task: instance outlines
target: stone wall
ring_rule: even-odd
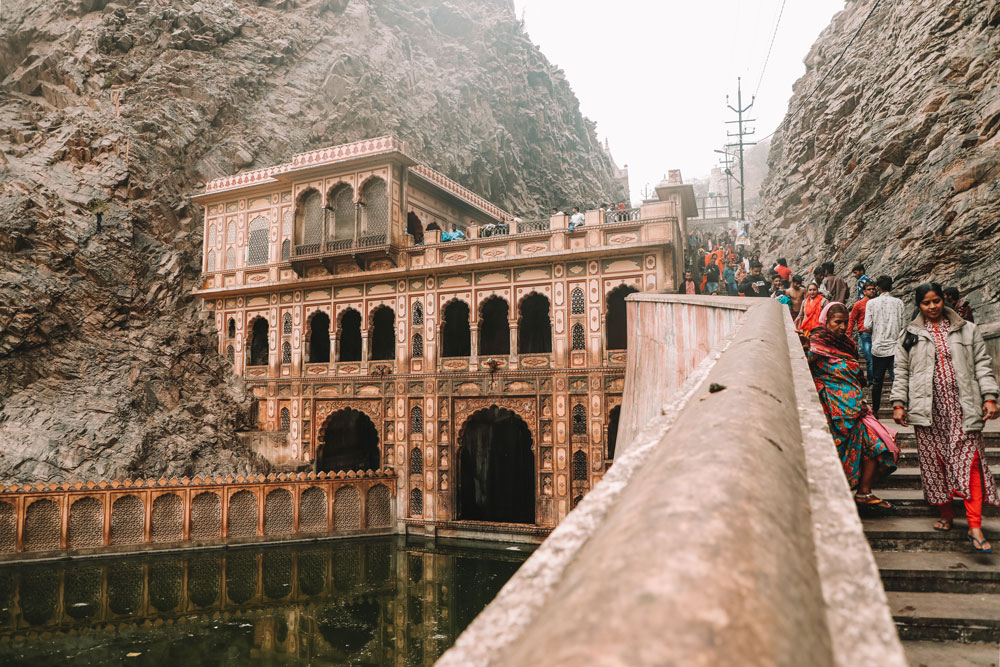
[[[702,299],[671,295],[630,297],[631,321],[659,321],[678,330],[691,325],[668,316],[718,318],[711,311],[749,309],[741,319],[723,316],[718,341],[655,415],[638,432],[601,482],[531,557],[443,657],[440,665],[537,664],[576,664],[600,657],[605,664],[906,665],[880,581],[788,312],[772,300]],[[639,328],[639,345],[630,347],[628,370],[630,376],[648,361],[639,351],[668,343],[644,340]]]

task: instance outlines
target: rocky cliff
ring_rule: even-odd
[[[209,178],[284,161],[297,151],[384,134],[396,134],[431,165],[509,209],[531,214],[554,205],[580,205],[621,198],[611,177],[610,166],[563,75],[546,61],[515,19],[510,1],[319,0],[270,4],[210,0],[194,3],[148,0],[106,4],[104,0],[5,3],[0,28],[0,480],[24,481],[246,472],[267,468],[237,441],[236,431],[253,427],[252,399],[216,351],[214,328],[188,295],[199,277],[201,212],[183,197]]]
[[[1000,62],[1000,2],[992,0],[881,2],[839,64],[834,63],[873,7],[873,0],[850,2],[821,35],[806,58],[807,73],[796,83],[785,122],[775,135],[769,155],[770,174],[763,187],[764,207],[757,233],[762,251],[770,258],[785,254],[799,270],[828,257],[837,263],[839,273],[846,276],[855,261],[865,261],[869,274],[891,274],[906,289],[932,278],[957,286],[970,293],[979,320],[1000,319],[1000,252],[997,247],[1000,224],[1000,84],[995,63]]]

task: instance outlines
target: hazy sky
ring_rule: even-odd
[[[713,151],[727,142],[725,121],[736,118],[726,107],[726,94],[735,108],[737,77],[742,75],[745,106],[756,88],[783,0],[514,0],[519,18],[523,14],[528,33],[552,63],[563,69],[580,102],[584,115],[597,122],[599,138],[608,138],[617,164],[629,164],[632,201],[639,202],[644,185],[657,183],[669,168],[680,168],[685,179],[706,176],[718,157]],[[750,116],[759,138],[771,133],[783,119],[793,83],[804,73],[803,59],[832,16],[845,6],[844,0],[786,0],[771,54]]]

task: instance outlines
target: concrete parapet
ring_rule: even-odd
[[[645,405],[623,410],[622,420],[640,418],[606,476],[533,555],[442,658],[439,665],[547,664],[808,665],[906,665],[880,582],[787,310],[774,301],[642,294],[629,297],[630,333],[628,371],[633,390],[624,400]]]

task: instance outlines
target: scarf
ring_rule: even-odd
[[[810,350],[815,353],[832,358],[842,358],[857,361],[858,351],[854,340],[841,333],[833,333],[824,326],[813,329],[810,334]]]

